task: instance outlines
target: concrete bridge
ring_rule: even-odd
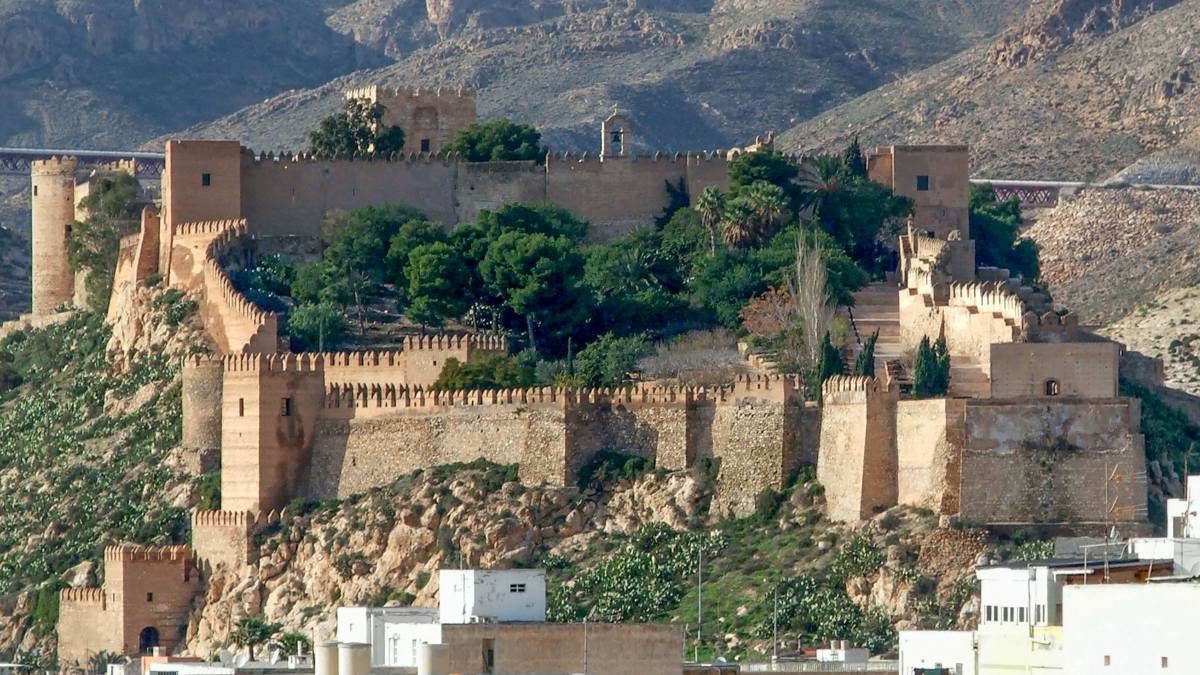
[[[973,184],[989,184],[993,187],[997,200],[1002,202],[1014,197],[1019,198],[1022,209],[1051,208],[1056,207],[1061,196],[1073,194],[1081,189],[1121,189],[1125,188],[1142,189],[1164,189],[1200,191],[1200,185],[1185,185],[1113,182],[1098,183],[1051,181],[1029,181],[1005,179],[987,179],[979,178],[969,180]]]
[[[29,177],[32,162],[53,157],[71,156],[78,158],[81,168],[87,168],[107,164],[115,161],[132,159],[136,160],[137,177],[142,180],[160,180],[165,164],[165,154],[129,151],[103,151],[68,149],[45,149],[0,147],[0,175]]]

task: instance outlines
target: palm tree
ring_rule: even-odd
[[[821,155],[814,157],[804,157],[800,163],[798,176],[793,181],[799,186],[801,193],[800,203],[801,215],[810,218],[817,218],[829,196],[840,189],[844,172],[842,159],[832,155]]]
[[[748,199],[744,197],[738,197],[728,202],[724,215],[720,222],[720,227],[723,241],[729,248],[738,249],[751,247],[756,239],[755,234],[755,213]]]
[[[776,232],[782,224],[787,207],[787,198],[782,188],[764,181],[757,181],[746,190],[746,197],[754,214],[756,235],[759,244],[765,244]]]
[[[281,624],[268,622],[261,616],[244,618],[238,622],[231,636],[233,643],[239,647],[248,647],[250,660],[254,661],[254,653],[256,646],[267,642],[277,635],[282,628]]]
[[[725,197],[721,191],[712,185],[702,191],[697,201],[696,208],[701,217],[703,224],[710,234],[711,253],[715,253],[718,230],[725,210]]]

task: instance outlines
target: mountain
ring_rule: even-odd
[[[1035,3],[1021,23],[996,40],[979,45],[931,67],[909,75],[797,125],[782,136],[783,146],[799,151],[835,147],[856,134],[869,143],[912,142],[971,143],[974,174],[998,178],[1079,180],[1104,179],[1140,161],[1122,177],[1154,182],[1194,181],[1200,105],[1192,46],[1200,25],[1200,0],[1049,0]]]
[[[486,117],[504,116],[538,125],[553,148],[593,150],[598,121],[620,107],[634,120],[636,143],[644,149],[702,149],[743,144],[764,131],[788,127],[916,69],[932,65],[1000,31],[1028,5],[1019,0],[923,0],[902,4],[870,0],[810,0],[798,3],[769,0],[551,0],[545,2],[480,0],[362,0],[332,12],[327,23],[371,50],[381,51],[396,62],[377,69],[359,71],[315,88],[287,92],[211,123],[191,127],[178,135],[239,138],[260,149],[303,147],[304,133],[339,105],[341,89],[356,84],[469,86],[480,91],[480,114]]]
[[[361,67],[383,64],[387,57],[324,24],[328,13],[322,0],[218,0],[201,3],[167,0],[0,0],[0,102],[0,145],[100,148],[126,148],[154,135],[216,117],[289,88],[311,86]]]

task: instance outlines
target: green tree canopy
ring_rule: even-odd
[[[126,171],[110,176],[100,177],[94,180],[89,195],[80,202],[89,215],[84,221],[73,224],[67,242],[68,259],[74,271],[86,274],[85,281],[89,304],[96,308],[106,308],[111,294],[121,238],[136,233],[140,226],[140,207],[138,200],[140,185],[137,179]]]
[[[514,123],[506,118],[493,121],[473,124],[459,131],[451,142],[444,147],[445,154],[459,154],[466,162],[511,161],[535,161],[543,164],[547,151],[541,144],[541,134],[532,126]]]
[[[948,392],[950,373],[950,358],[947,346],[944,338],[939,338],[936,342],[931,344],[927,336],[921,339],[914,362],[913,373],[913,395],[918,398],[927,398],[943,396]]]
[[[1020,238],[1020,228],[1023,222],[1019,200],[1015,197],[1003,202],[997,202],[992,185],[972,185],[970,187],[970,234],[976,245],[977,263],[982,266],[989,266],[1005,268],[1029,281],[1035,281],[1040,276],[1039,250],[1037,244],[1031,240]]]
[[[536,383],[535,373],[518,359],[504,355],[486,355],[470,362],[464,363],[452,357],[447,360],[435,383],[431,386],[431,390],[448,391],[505,389],[533,387]]]
[[[269,641],[277,635],[282,628],[282,624],[268,622],[260,616],[242,618],[236,625],[230,637],[235,645],[239,647],[248,647],[250,659],[254,661],[254,653],[257,646]]]
[[[638,361],[650,351],[652,344],[644,335],[636,335],[621,337],[608,332],[591,343],[575,357],[574,367],[578,382],[581,386],[592,387],[619,387],[629,383],[630,374],[636,372]]]
[[[348,160],[358,157],[385,157],[404,150],[405,133],[398,126],[382,124],[386,108],[381,104],[371,102],[367,99],[347,99],[342,110],[327,117],[309,135],[311,152],[319,158],[337,160]]]
[[[524,320],[531,346],[537,349],[537,331],[544,330],[552,339],[564,338],[587,318],[588,295],[582,283],[583,260],[575,245],[565,237],[509,231],[502,235],[492,243],[479,266],[481,278],[495,296],[501,298],[505,306]]]
[[[470,273],[458,251],[445,242],[435,242],[415,247],[410,253],[407,274],[409,304],[408,313],[410,318],[424,325],[441,326],[446,320],[461,317],[471,305],[472,299],[469,294],[471,284]]]
[[[288,333],[292,340],[292,349],[298,351],[324,351],[336,349],[345,338],[347,326],[343,307],[334,303],[326,301],[302,303],[295,307],[288,317],[287,326]]]

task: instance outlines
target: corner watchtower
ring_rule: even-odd
[[[73,157],[58,157],[45,160],[33,161],[31,169],[32,191],[32,314],[47,315],[60,305],[72,302],[74,294],[75,276],[68,259],[67,244],[76,215],[75,188],[79,162]]]

